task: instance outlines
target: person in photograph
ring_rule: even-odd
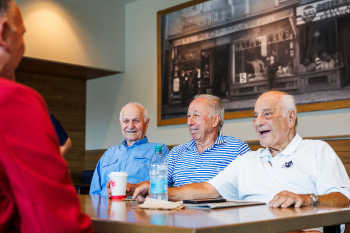
[[[278,67],[279,67],[277,62],[276,60],[276,56],[274,55],[270,55],[269,57],[268,64],[266,70],[267,70],[267,74],[269,89],[270,90],[275,88],[275,84],[277,76]]]
[[[290,56],[290,50],[291,49],[287,48],[284,50],[284,54],[280,60],[280,66],[281,66],[283,71],[282,74],[286,75],[291,74],[292,68],[292,60]]]
[[[59,142],[49,117],[47,105],[43,99],[35,90],[15,82],[15,71],[21,60],[25,50],[23,36],[26,31],[20,11],[16,3],[12,0],[0,0],[0,124],[0,232],[20,232],[83,233],[92,232],[92,225],[89,217],[81,212],[80,203],[73,185],[66,161],[61,157],[59,149]]]
[[[258,56],[256,55],[254,55],[254,60],[250,61],[247,61],[245,62],[253,66],[254,70],[254,73],[257,77],[265,68],[264,62],[262,60],[258,59]]]
[[[191,85],[192,87],[194,96],[198,94],[198,88],[199,74],[199,70],[198,66],[196,66],[193,72],[192,77],[192,85]]]
[[[150,168],[150,164],[154,154],[154,149],[156,145],[162,145],[163,149],[162,150],[164,156],[166,157],[169,151],[167,147],[163,144],[157,143],[149,143],[146,134],[150,120],[147,115],[147,110],[142,104],[130,102],[121,109],[119,121],[120,121],[121,130],[124,140],[121,145],[114,146],[107,149],[98,162],[93,176],[90,188],[90,195],[98,195],[107,196],[107,189],[106,185],[109,180],[109,176],[110,172],[125,172],[128,174],[127,181],[127,192],[132,193],[135,188],[135,183],[141,183],[150,179],[149,172]]]
[[[312,71],[321,70],[322,66],[321,68],[321,60],[317,54],[318,53],[312,53],[311,56],[311,62],[309,66],[309,69],[307,70]]]
[[[348,207],[350,195],[350,181],[344,166],[334,151],[326,142],[319,140],[303,140],[296,130],[298,120],[294,97],[283,92],[275,91],[270,91],[261,95],[255,103],[253,124],[255,132],[263,147],[256,151],[249,152],[233,161],[222,171],[213,178],[206,182],[189,184],[168,189],[168,195],[170,200],[179,200],[217,198],[221,196],[226,199],[267,202],[270,208],[280,208],[310,206],[335,207]],[[136,189],[133,198],[143,201],[148,194],[149,184],[143,184]],[[322,229],[314,229],[315,232]]]
[[[183,70],[181,70],[181,74],[180,79],[181,83],[180,87],[181,97],[181,107],[186,107],[187,103],[187,97],[189,86],[189,78],[187,73]]]

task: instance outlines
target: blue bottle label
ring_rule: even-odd
[[[152,195],[153,194],[159,194],[163,193],[167,191],[167,180],[165,177],[164,179],[157,181],[155,181],[151,180],[151,184],[150,186],[152,187],[150,187]]]

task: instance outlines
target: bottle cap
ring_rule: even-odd
[[[161,145],[157,145],[156,147],[155,145],[155,151],[162,151],[162,146]]]

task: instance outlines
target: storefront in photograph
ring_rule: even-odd
[[[340,91],[349,87],[349,60],[350,48],[346,45],[350,38],[350,4],[345,1],[334,1],[258,0],[251,1],[245,0],[212,0],[179,10],[163,16],[162,25],[162,60],[162,118],[169,119],[185,115],[190,101],[197,94],[211,94],[221,97],[225,104],[225,112],[232,112],[253,109],[254,100],[263,92],[271,89],[275,89],[288,92],[296,96],[297,104],[309,103],[318,101],[311,93],[334,90]],[[337,100],[339,96],[350,99],[340,92],[323,95],[319,102]]]

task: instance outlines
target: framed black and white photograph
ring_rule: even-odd
[[[193,97],[198,94],[211,94],[221,97],[225,106],[225,119],[251,117],[256,99],[263,92],[272,89],[284,91],[295,96],[299,112],[312,111],[350,107],[350,1],[322,0],[323,1],[297,0],[196,0],[157,12],[158,52],[158,126],[186,123],[187,108]]]

